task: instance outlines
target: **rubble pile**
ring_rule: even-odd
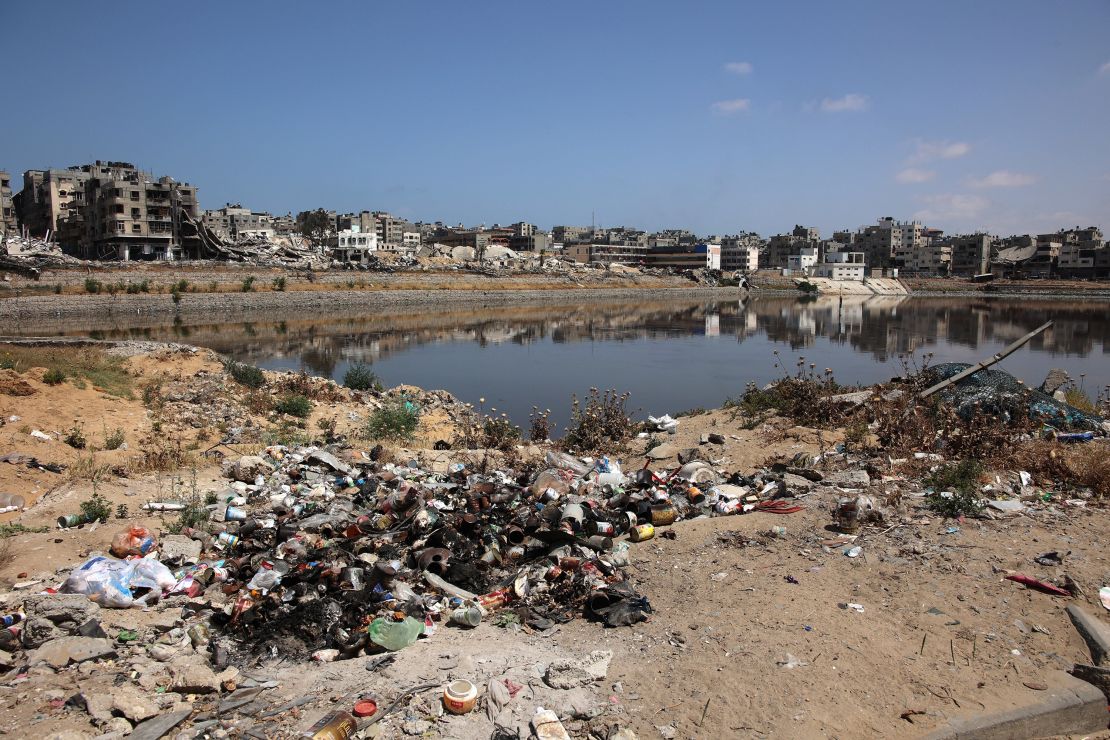
[[[33,237],[7,234],[0,241],[0,270],[10,271],[26,277],[37,278],[43,269],[63,265],[80,264],[80,260],[65,254],[56,242],[42,240]]]

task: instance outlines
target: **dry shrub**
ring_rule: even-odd
[[[157,434],[152,431],[143,437],[137,446],[141,453],[132,457],[129,464],[129,473],[134,474],[139,474],[147,472],[166,472],[180,469],[193,461],[193,455],[186,450],[180,439],[175,436]]]
[[[596,388],[591,388],[583,404],[576,396],[572,396],[571,416],[564,436],[560,441],[561,447],[569,452],[586,453],[614,453],[620,451],[639,429],[640,425],[633,421],[626,407],[630,393],[619,394],[616,390],[609,389],[603,393]]]
[[[1006,461],[1009,468],[1030,472],[1038,482],[1045,480],[1068,486],[1089,488],[1097,498],[1110,498],[1110,457],[1107,453],[1106,444],[1101,442],[1066,444],[1050,440],[1035,440],[1013,447]]]
[[[328,402],[338,402],[346,400],[348,393],[345,389],[330,381],[309,375],[303,372],[283,375],[273,383],[277,395],[300,395],[310,400]]]

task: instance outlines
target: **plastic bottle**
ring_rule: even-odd
[[[306,731],[300,734],[300,738],[309,738],[313,740],[346,740],[354,736],[358,729],[358,724],[356,718],[346,711],[336,711],[322,717],[319,721]]]

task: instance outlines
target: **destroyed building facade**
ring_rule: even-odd
[[[10,232],[14,233],[17,229],[16,217],[11,186],[11,181],[9,173],[5,171],[0,171],[0,236]]]
[[[67,251],[83,259],[132,260],[173,260],[198,258],[200,245],[192,230],[183,227],[182,213],[193,219],[200,217],[196,188],[168,177],[157,178],[125,162],[97,162],[63,169],[31,170],[24,173],[24,187],[15,200],[19,218],[32,236],[45,238],[49,236]]]

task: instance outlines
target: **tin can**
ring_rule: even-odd
[[[219,542],[229,548],[234,547],[239,543],[239,536],[225,532],[221,532],[218,536]]]
[[[502,588],[483,595],[478,597],[478,602],[480,606],[487,610],[493,610],[501,607],[508,603],[511,597],[510,591],[506,588]]]
[[[635,512],[625,512],[622,516],[619,522],[621,532],[627,532],[636,526],[638,521]]]
[[[57,521],[59,528],[68,528],[78,526],[84,522],[84,517],[79,514],[71,514],[58,517]]]
[[[197,623],[190,627],[187,633],[194,648],[199,648],[209,643],[210,639],[210,635],[208,627],[203,623]]]
[[[705,499],[705,493],[696,486],[691,485],[687,491],[688,500],[693,504],[702,503]]]
[[[677,510],[674,506],[668,505],[652,506],[651,513],[651,523],[655,526],[663,526],[673,524],[676,520],[678,516]]]
[[[451,623],[461,626],[473,628],[480,624],[482,617],[482,610],[477,606],[464,606],[456,609],[452,611],[450,618]]]
[[[384,531],[389,529],[392,525],[394,520],[392,516],[388,514],[381,514],[373,517],[372,524],[373,528],[378,531]]]
[[[611,537],[600,535],[595,535],[588,538],[588,543],[591,548],[598,551],[608,551],[612,549],[613,541]]]
[[[610,537],[615,533],[616,527],[612,522],[601,520],[596,520],[591,523],[590,529],[594,535]]]
[[[24,617],[23,613],[16,612],[0,616],[0,627],[8,627],[22,621]]]
[[[655,536],[655,527],[651,524],[643,524],[632,527],[629,531],[629,538],[634,542],[639,542],[651,539]]]

